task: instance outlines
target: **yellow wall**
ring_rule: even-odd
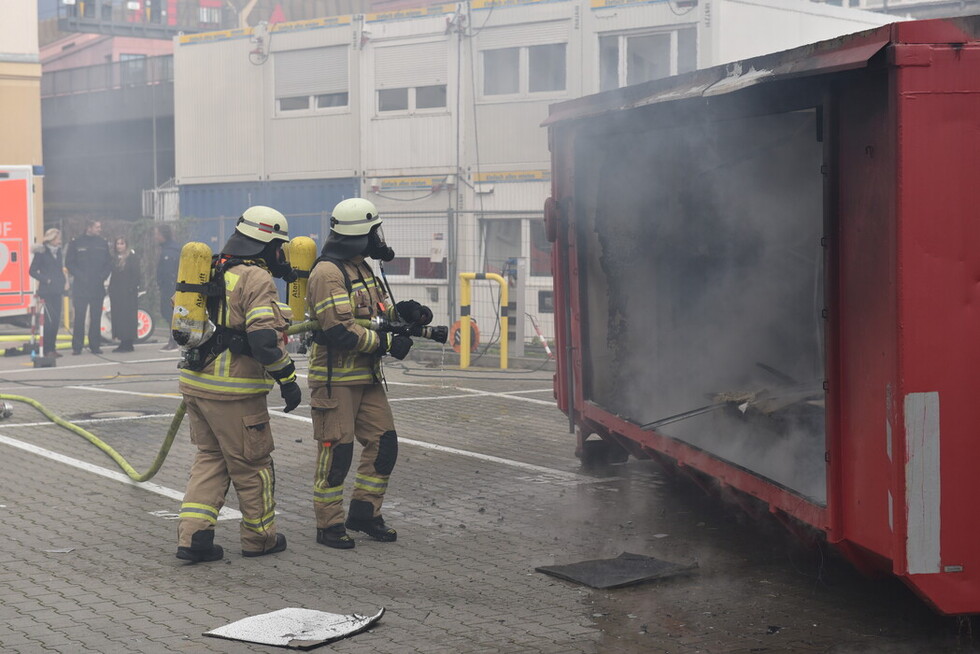
[[[0,147],[0,165],[42,165],[41,114],[40,83],[41,64],[12,61],[0,61]],[[38,238],[43,232],[43,191],[41,178],[36,178],[34,198],[35,212],[35,234]]]

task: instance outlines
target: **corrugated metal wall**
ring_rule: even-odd
[[[249,39],[232,39],[201,45],[176,47],[174,55],[175,83],[176,176],[178,184],[190,183],[259,180],[263,172],[264,162],[263,123],[268,99],[263,96],[262,67],[251,65],[248,58]]]
[[[356,179],[317,180],[187,185],[180,186],[181,216],[192,219],[188,239],[206,242],[213,248],[222,246],[234,228],[235,221],[247,207],[254,205],[270,206],[282,212],[289,220],[290,236],[309,236],[320,244],[326,228],[325,218],[336,204],[344,198],[357,196],[359,185]]]

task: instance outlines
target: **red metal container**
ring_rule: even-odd
[[[898,575],[941,613],[980,613],[980,512],[972,507],[980,490],[980,17],[900,23],[801,48],[557,104],[547,122],[553,159],[552,196],[546,206],[546,222],[553,249],[558,367],[555,394],[584,441],[590,434],[759,499],[786,523],[811,525],[861,569]]]

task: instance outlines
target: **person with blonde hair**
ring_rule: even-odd
[[[43,356],[61,357],[56,350],[58,332],[62,316],[63,299],[67,289],[67,281],[63,262],[61,230],[50,227],[44,234],[41,244],[33,248],[33,258],[29,271],[30,276],[39,281],[37,295],[43,300],[44,326],[42,334],[43,346]]]

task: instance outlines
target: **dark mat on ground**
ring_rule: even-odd
[[[589,560],[571,564],[536,567],[535,571],[550,575],[595,588],[612,588],[630,585],[663,578],[691,571],[696,565],[681,565],[647,556],[623,552],[617,558]]]

